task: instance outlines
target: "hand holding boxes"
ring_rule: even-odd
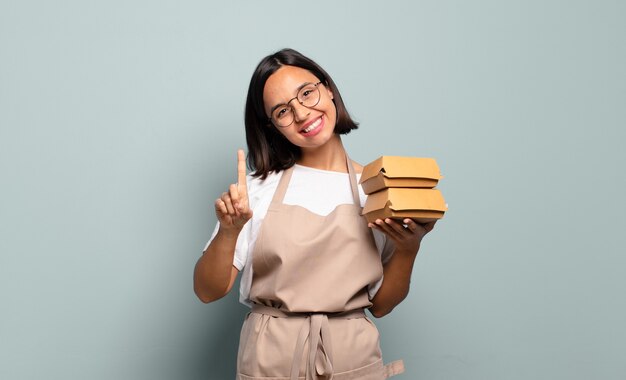
[[[440,191],[434,188],[441,178],[438,165],[433,158],[424,158],[388,156],[383,156],[364,167],[360,180],[364,192],[368,195],[363,212],[368,222],[388,218],[399,219],[410,218],[420,223],[424,223],[442,218],[447,209],[447,205]]]

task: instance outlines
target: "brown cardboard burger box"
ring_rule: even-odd
[[[386,218],[399,219],[410,218],[419,222],[423,223],[441,219],[447,209],[447,205],[440,191],[434,188],[442,177],[435,159],[429,158],[405,157],[391,156],[382,156],[364,167],[360,181],[364,191],[368,195],[363,212],[368,222]]]
[[[436,220],[441,219],[447,209],[447,205],[441,193],[438,189],[414,188],[388,188],[369,195],[362,213],[369,222],[373,222],[377,219],[383,219],[387,218],[398,219],[410,218],[420,223],[424,223]]]
[[[370,194],[383,189],[392,187],[413,188],[432,188],[436,186],[441,177],[438,165],[433,158],[404,157],[394,156],[382,156],[364,167],[359,183],[360,183],[365,193]]]

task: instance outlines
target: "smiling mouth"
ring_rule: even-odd
[[[302,132],[300,133],[306,133],[310,132],[316,128],[321,124],[322,120],[322,118],[321,117],[304,129],[300,131]]]

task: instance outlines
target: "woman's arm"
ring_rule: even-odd
[[[194,272],[194,290],[197,296],[202,302],[206,303],[214,301],[223,297],[230,291],[239,272],[233,265],[234,254],[238,233],[234,233],[220,229],[196,264]]]
[[[252,216],[252,211],[249,206],[246,175],[245,155],[243,151],[238,150],[238,183],[230,185],[228,192],[224,192],[220,198],[215,201],[215,212],[220,225],[218,232],[196,264],[194,272],[194,290],[199,299],[206,303],[214,301],[224,296],[230,291],[238,273],[238,269],[233,266],[234,253],[238,237],[243,227]]]
[[[384,264],[383,272],[384,276],[382,285],[372,300],[373,305],[369,308],[373,316],[379,318],[391,312],[393,308],[405,299],[409,292],[411,275],[415,259],[419,250],[421,242],[424,236],[434,228],[435,222],[431,222],[423,224],[419,224],[410,219],[406,219],[402,222],[408,226],[406,228],[401,224],[389,219],[382,220],[378,219],[375,223],[369,223],[370,228],[375,228],[386,234],[388,239],[392,239],[396,247],[392,256],[388,262]]]

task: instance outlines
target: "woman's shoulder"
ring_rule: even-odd
[[[269,204],[269,202],[272,198],[278,186],[281,177],[284,171],[272,171],[263,179],[259,176],[254,177],[251,173],[247,175],[247,180],[248,196],[251,207],[255,208],[258,204]]]
[[[267,177],[262,180],[260,176],[256,177],[251,174],[248,174],[246,179],[247,179],[248,194],[251,195],[257,192],[262,192],[276,187],[281,176],[282,172],[273,172],[268,173]]]

